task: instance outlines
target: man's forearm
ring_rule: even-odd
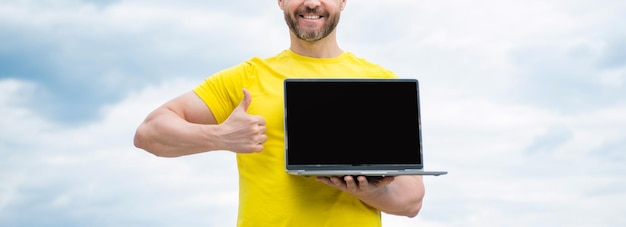
[[[137,130],[134,139],[134,143],[136,147],[143,149],[157,156],[164,157],[175,157],[194,154],[208,151],[213,149],[217,149],[217,146],[212,144],[207,137],[207,130],[212,126],[190,123],[179,117],[175,113],[162,109],[147,118],[145,122],[140,125]]]
[[[371,206],[389,214],[411,217],[415,217],[419,212],[422,206],[422,201],[424,194],[424,188],[421,176],[397,176],[393,182],[377,191],[369,194],[361,195],[357,196],[360,200]]]

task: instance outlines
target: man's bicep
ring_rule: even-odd
[[[210,109],[200,97],[193,91],[190,91],[172,100],[164,106],[177,114],[187,121],[192,123],[201,124],[217,124],[217,120]]]

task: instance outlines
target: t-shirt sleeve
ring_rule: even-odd
[[[240,103],[243,98],[242,90],[245,86],[247,78],[255,72],[249,61],[227,69],[218,72],[207,78],[200,84],[193,89],[193,90],[205,103],[211,111],[219,124],[226,120],[234,108]]]

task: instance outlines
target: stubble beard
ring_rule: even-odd
[[[339,13],[333,16],[328,15],[327,13],[323,14],[326,19],[326,21],[321,29],[310,30],[303,28],[297,23],[296,15],[307,13],[316,13],[320,10],[314,9],[310,9],[305,9],[296,11],[293,15],[285,11],[284,16],[287,23],[290,29],[296,36],[298,38],[305,41],[312,42],[318,41],[326,37],[331,33],[332,33],[338,24],[340,16]]]

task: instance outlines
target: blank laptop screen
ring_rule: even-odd
[[[363,165],[390,164],[421,164],[421,144],[418,87],[417,80],[407,79],[375,79],[353,80],[331,79],[321,81],[289,80],[285,81],[285,118],[287,160],[289,165],[307,165],[340,164]]]

